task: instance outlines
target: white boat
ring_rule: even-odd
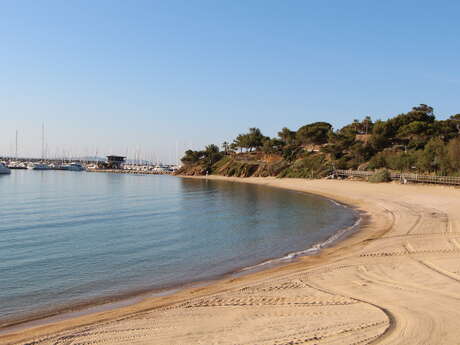
[[[51,170],[51,169],[48,165],[40,163],[33,163],[28,165],[28,169],[35,170]]]
[[[171,170],[168,166],[160,164],[159,164],[155,166],[152,170],[155,172],[170,172]]]
[[[0,174],[10,174],[11,172],[11,170],[2,163],[0,163]]]
[[[73,171],[84,171],[86,170],[84,166],[83,166],[79,163],[71,163],[64,166],[64,170]]]
[[[17,162],[13,161],[14,162],[10,162],[7,167],[10,169],[27,169],[27,165],[25,163],[21,162]]]
[[[87,168],[91,170],[98,169],[98,165],[96,164],[90,164],[92,165],[88,165]]]

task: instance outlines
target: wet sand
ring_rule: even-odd
[[[458,344],[460,307],[460,190],[451,187],[387,184],[345,181],[260,178],[241,179],[217,177],[213,178],[260,184],[318,194],[353,206],[364,213],[361,230],[333,247],[325,249],[319,255],[299,258],[296,262],[240,277],[227,278],[208,285],[183,290],[171,295],[146,299],[134,305],[79,317],[21,331],[0,337],[0,344],[20,344],[32,341],[36,344],[236,344],[447,344]]]

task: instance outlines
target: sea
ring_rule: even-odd
[[[243,183],[202,179],[192,179],[163,175],[138,175],[88,172],[13,170],[11,175],[0,175],[0,326],[130,297],[149,292],[171,291],[192,283],[209,281],[230,274],[235,274],[291,260],[299,255],[314,254],[322,247],[351,229],[358,219],[356,212],[345,206],[323,197],[264,186]]]

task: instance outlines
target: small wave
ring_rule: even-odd
[[[328,199],[330,202],[337,206],[345,208],[348,208],[348,206],[339,202],[336,201],[332,199]]]
[[[268,265],[274,265],[292,261],[296,258],[304,256],[316,255],[324,248],[330,247],[339,241],[349,236],[355,232],[361,222],[361,217],[359,217],[354,224],[348,227],[340,229],[324,241],[316,244],[304,250],[290,253],[282,257],[268,260],[262,262],[258,264],[243,268],[238,272],[243,272],[252,270],[256,270]],[[341,204],[337,204],[344,207],[347,206]]]

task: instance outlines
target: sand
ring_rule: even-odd
[[[319,194],[352,205],[364,213],[361,229],[351,237],[313,257],[304,257],[293,263],[241,277],[224,279],[206,286],[183,290],[170,296],[151,298],[132,306],[80,317],[0,337],[0,343],[67,344],[275,344],[452,344],[460,344],[460,190],[452,187],[388,184],[372,184],[364,182],[348,181],[258,178],[226,179],[261,184]]]

